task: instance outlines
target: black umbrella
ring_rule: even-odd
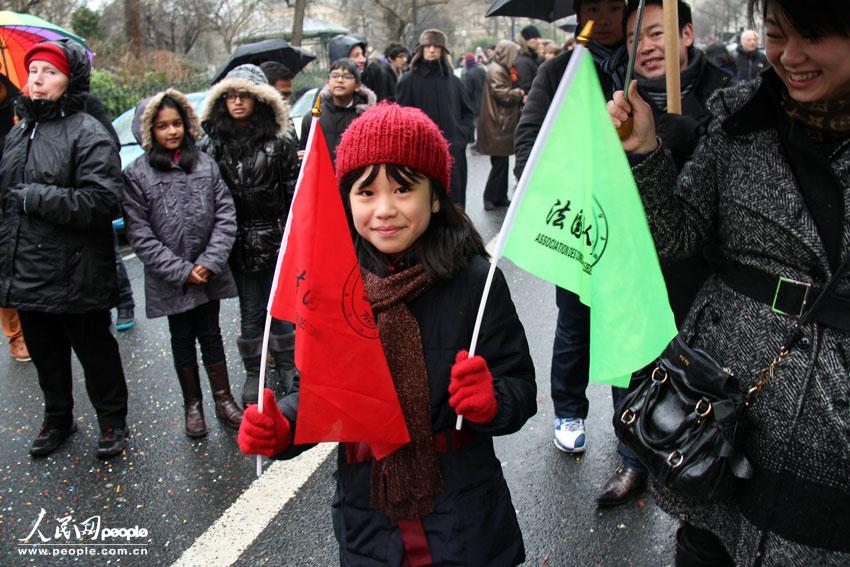
[[[573,0],[495,0],[488,9],[485,15],[486,17],[499,16],[524,17],[543,20],[548,22],[552,22],[576,13],[573,7]]]
[[[243,64],[253,64],[258,65],[267,61],[275,61],[283,64],[295,75],[317,57],[299,47],[291,45],[286,41],[281,39],[270,39],[242,45],[236,49],[227,63],[217,71],[210,84],[215,84],[226,76],[229,71]]]

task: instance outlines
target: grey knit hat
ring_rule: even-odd
[[[225,80],[230,79],[241,79],[249,81],[254,84],[259,85],[269,85],[268,81],[264,73],[258,66],[251,64],[243,64],[233,69],[226,75]]]

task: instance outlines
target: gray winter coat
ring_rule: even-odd
[[[850,333],[815,322],[805,327],[805,335],[780,368],[776,376],[746,410],[743,431],[744,449],[756,471],[755,477],[741,486],[734,498],[706,505],[680,497],[656,485],[655,490],[660,506],[681,519],[717,534],[738,566],[850,566]],[[663,146],[633,168],[660,256],[668,258],[688,257],[715,236],[727,261],[822,286],[831,274],[826,250],[784,155],[775,126],[779,117],[748,127],[742,126],[766,104],[760,80],[720,91],[708,103],[714,118],[694,156],[678,178],[671,155]],[[706,350],[737,376],[744,391],[755,385],[760,369],[770,363],[796,319],[774,313],[769,306],[735,292],[715,274],[700,290],[682,329],[690,345]],[[843,184],[845,211],[850,209],[850,141],[830,151],[829,161]],[[850,223],[843,223],[842,257],[850,252]],[[836,293],[850,297],[850,277],[840,283]],[[757,96],[757,105],[746,104]]]
[[[136,159],[124,172],[124,214],[127,237],[144,266],[145,280],[146,313],[149,318],[178,314],[213,300],[235,297],[237,292],[228,261],[236,233],[236,214],[233,199],[219,172],[219,168],[212,158],[201,152],[191,172],[187,172],[175,164],[169,172],[156,169],[149,164],[147,153]],[[186,133],[200,131],[195,114],[190,104],[179,92],[170,89],[138,104],[136,117],[140,127],[136,137],[146,150],[150,150],[150,131],[157,107],[166,93],[186,109],[191,123]],[[213,274],[205,286],[186,283],[195,264],[208,268]]]

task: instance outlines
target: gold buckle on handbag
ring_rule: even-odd
[[[808,300],[808,296],[812,286],[812,284],[808,282],[803,282],[780,276],[777,285],[773,301],[771,305],[771,309],[774,313],[797,318],[801,317],[805,309]],[[776,304],[779,298],[780,291],[783,284],[791,284],[805,288],[805,290],[799,312],[795,314],[786,312],[778,308]]]

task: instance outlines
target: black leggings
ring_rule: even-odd
[[[684,522],[679,528],[676,534],[676,544],[675,567],[735,567],[734,561],[731,559],[720,541],[712,532],[695,527]]]
[[[200,344],[203,361],[207,366],[221,362],[225,360],[225,355],[219,323],[220,301],[214,300],[183,313],[168,316],[173,358],[176,369],[194,368],[198,366],[196,347],[196,340]]]

